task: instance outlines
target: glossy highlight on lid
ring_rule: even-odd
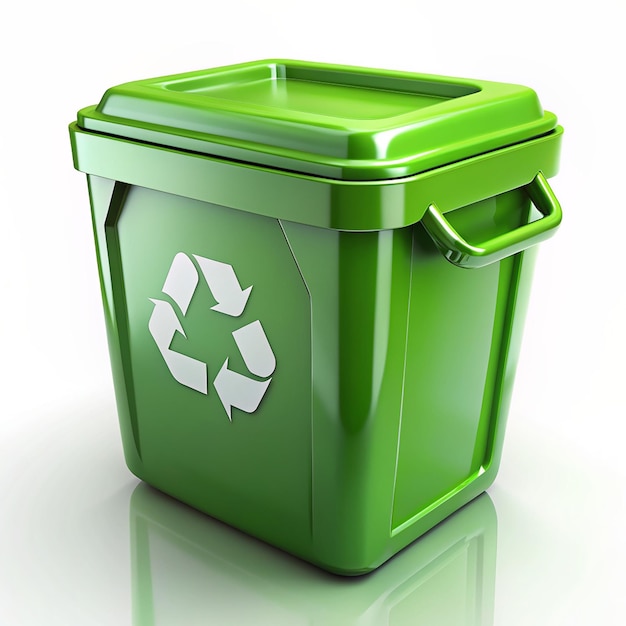
[[[382,180],[407,176],[546,134],[556,127],[556,116],[543,111],[534,90],[510,84],[296,61],[268,60],[127,83],[107,90],[99,105],[79,111],[78,125],[85,130],[291,171],[346,180]]]

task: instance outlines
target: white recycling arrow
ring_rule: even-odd
[[[179,316],[185,316],[199,284],[199,273],[196,265],[186,253],[178,252],[172,261],[162,289],[181,310],[178,314],[168,300],[150,299],[154,306],[148,325],[151,334],[169,370],[176,381],[203,394],[208,394],[208,376],[206,363],[174,351],[170,347],[177,331],[186,338]],[[268,380],[259,381],[228,369],[228,357],[213,382],[215,389],[228,417],[232,422],[232,407],[250,413],[256,411],[267,390],[276,367],[276,359],[260,321],[257,320],[231,332],[249,373]],[[211,309],[233,317],[239,317],[245,309],[252,287],[242,290],[232,265],[192,254],[217,304]]]
[[[276,360],[263,328],[260,321],[257,320],[232,332],[233,336],[246,365],[250,372],[261,377],[268,377],[274,372],[276,365]]]
[[[150,299],[155,305],[148,324],[149,329],[166,364],[172,375],[178,382],[203,394],[207,394],[207,371],[206,364],[189,356],[181,354],[170,349],[170,346],[176,332],[180,332],[186,338],[184,331],[173,308],[168,302],[156,299]]]
[[[194,294],[199,281],[197,270],[189,257],[180,251],[174,258],[165,281],[162,291],[173,299],[177,303],[181,310],[183,315],[186,315],[188,307]]]
[[[203,274],[217,304],[211,308],[216,311],[226,314],[233,317],[239,317],[244,310],[252,288],[252,285],[243,291],[232,266],[231,265],[196,255],[194,257],[198,263]]]
[[[232,406],[251,414],[257,409],[270,383],[271,378],[265,381],[258,381],[254,380],[228,369],[228,357],[214,380],[214,386],[227,414],[228,418],[232,421]]]

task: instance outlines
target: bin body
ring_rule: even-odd
[[[159,145],[151,141],[88,127],[79,120],[71,129],[76,168],[87,173],[112,364],[125,457],[131,471],[151,485],[219,519],[331,571],[357,575],[371,570],[490,486],[497,472],[536,248],[530,244],[548,235],[537,231],[556,216],[542,205],[554,199],[539,184],[556,172],[561,130],[557,127],[527,139],[402,177],[387,163],[387,178],[368,180],[365,165],[342,166],[352,180],[281,169],[274,163],[242,163],[228,154],[203,154],[182,145]],[[490,244],[446,249],[449,228],[471,241]],[[193,90],[185,77],[186,96],[204,87],[206,79],[193,75]],[[302,107],[306,92],[294,92],[290,108]],[[522,233],[528,245],[510,241],[512,233]],[[437,219],[444,214],[444,229],[437,231]],[[467,271],[452,263],[478,267]]]

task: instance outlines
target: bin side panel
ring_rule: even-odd
[[[516,295],[520,278],[521,253],[477,270],[462,270],[446,262],[419,224],[415,229],[413,270],[404,395],[394,502],[393,527],[397,528],[417,519],[436,504],[484,473],[501,450],[493,445],[500,435],[508,404],[499,402],[504,386],[513,380],[503,376],[510,339]],[[451,222],[472,241],[479,241],[516,227],[529,219],[530,204],[523,191],[515,190],[474,204],[449,214]],[[514,371],[514,363],[508,369]]]
[[[513,267],[508,300],[507,323],[502,340],[502,360],[497,370],[495,384],[495,394],[492,407],[492,414],[497,417],[490,425],[486,447],[486,456],[484,462],[487,473],[495,477],[500,465],[509,408],[513,391],[517,366],[522,340],[523,331],[530,294],[535,264],[538,252],[538,246],[534,246],[519,254]]]
[[[446,262],[437,251],[433,252],[427,235],[416,229],[409,336],[407,343],[407,359],[394,508],[394,526],[402,523],[462,483],[472,472],[471,464],[479,427],[483,394],[489,359],[498,281],[498,266],[492,266],[478,272],[463,272]]]
[[[143,462],[139,477],[173,496],[250,533],[295,552],[303,552],[311,538],[310,299],[277,220],[132,185],[116,220],[109,220],[108,256],[120,261],[111,265],[114,296],[118,308],[124,308],[128,328],[127,345],[121,346],[131,361],[128,381],[132,381]]]

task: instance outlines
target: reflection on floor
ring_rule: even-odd
[[[356,578],[344,578],[331,575],[230,528],[140,483],[132,494],[130,510],[134,626],[214,624],[292,626],[306,625],[341,626],[349,625],[368,626],[429,624],[440,626],[493,626],[497,516],[489,495],[483,494],[414,543],[372,574]]]

